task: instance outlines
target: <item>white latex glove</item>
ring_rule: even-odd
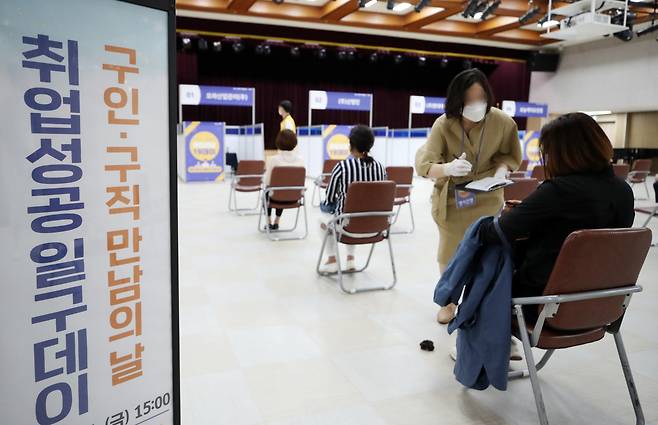
[[[506,165],[501,165],[496,171],[494,175],[494,177],[499,178],[506,178],[508,170],[508,169]]]
[[[471,172],[472,168],[472,164],[466,160],[466,154],[462,153],[460,157],[455,159],[446,165],[445,171],[448,176],[461,177],[465,176]]]

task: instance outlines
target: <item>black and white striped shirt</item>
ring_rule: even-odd
[[[382,164],[373,159],[365,161],[359,158],[348,158],[338,163],[332,171],[329,183],[326,192],[326,198],[327,202],[337,205],[333,214],[337,215],[342,214],[348,187],[352,182],[365,181],[380,181],[388,179],[385,169]]]

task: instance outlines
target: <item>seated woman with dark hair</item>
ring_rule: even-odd
[[[509,204],[499,220],[500,227],[504,235],[513,246],[516,270],[513,283],[513,297],[540,296],[547,283],[562,245],[569,234],[577,230],[605,228],[626,228],[632,226],[634,218],[634,197],[631,188],[623,179],[616,177],[610,164],[613,153],[612,144],[602,129],[590,116],[583,113],[571,113],[559,117],[542,128],[539,143],[543,163],[545,167],[546,179],[537,190],[523,201]],[[483,243],[501,243],[492,223],[480,228],[480,238]]]
[[[326,199],[321,206],[322,214],[320,221],[321,234],[324,238],[328,222],[336,215],[342,214],[347,191],[350,184],[357,181],[379,181],[386,180],[387,176],[383,165],[368,155],[374,144],[374,135],[370,127],[363,125],[354,126],[349,134],[350,157],[338,163],[332,171],[326,192]],[[333,239],[328,238],[326,250],[328,257],[326,262],[320,267],[323,272],[337,272],[336,248]],[[347,270],[355,270],[354,245],[347,245]]]
[[[265,187],[269,186],[273,168],[278,166],[297,167],[304,167],[304,161],[294,150],[297,145],[297,135],[291,130],[287,129],[283,129],[276,135],[275,144],[278,150],[278,154],[268,158],[266,162],[266,168],[263,180]],[[282,216],[283,209],[276,209],[276,216],[273,223],[271,219],[272,208],[267,207],[267,214],[269,221],[268,227],[272,230],[278,230],[281,216]]]

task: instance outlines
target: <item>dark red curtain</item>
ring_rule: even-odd
[[[308,90],[344,91],[374,93],[373,126],[387,126],[391,128],[407,128],[409,95],[445,96],[448,85],[452,77],[469,65],[477,67],[488,75],[498,101],[507,100],[527,101],[530,73],[526,62],[486,61],[472,60],[469,64],[460,59],[449,59],[447,64],[436,58],[428,58],[424,66],[419,66],[417,57],[410,56],[397,65],[390,54],[379,55],[377,62],[370,59],[371,51],[359,51],[353,60],[339,60],[336,49],[327,48],[327,57],[319,60],[313,48],[304,48],[299,58],[290,57],[290,46],[272,46],[270,56],[255,54],[255,42],[244,40],[245,48],[241,53],[234,53],[231,42],[223,41],[221,52],[200,51],[196,48],[178,52],[178,82],[182,84],[196,84],[256,87],[256,121],[264,123],[266,147],[272,147],[274,137],[279,127],[279,118],[276,112],[278,103],[285,98],[293,102],[293,114],[298,126],[308,125]],[[184,120],[224,121],[229,124],[242,125],[251,123],[250,108],[238,108],[199,106],[184,106]],[[351,124],[368,122],[368,114],[364,112],[336,111],[313,111],[313,124]],[[437,117],[429,115],[414,115],[413,127],[429,127]],[[519,121],[519,128],[525,128],[525,122]]]

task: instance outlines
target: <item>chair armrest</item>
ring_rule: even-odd
[[[409,188],[409,189],[413,188],[413,184],[396,184],[396,187],[399,188]]]
[[[304,186],[280,186],[272,187],[268,186],[263,189],[265,193],[273,193],[277,191],[290,190],[297,190],[305,192],[308,189]]]
[[[539,315],[532,333],[531,346],[536,346],[539,340],[546,318],[554,317],[558,310],[561,303],[575,302],[579,301],[612,297],[617,296],[625,296],[624,302],[622,308],[626,308],[633,293],[641,292],[643,289],[639,284],[634,286],[622,287],[593,291],[589,291],[571,294],[530,297],[512,298],[512,304],[518,314],[523,314],[521,309],[523,305],[543,305],[544,307]],[[521,333],[527,330],[520,329]]]
[[[320,184],[324,177],[332,176],[331,175],[331,173],[321,173],[321,174],[317,176],[314,178],[314,182],[316,185]]]
[[[265,175],[263,174],[255,174],[243,175],[235,174],[233,178],[238,180],[242,178],[261,178]]]

